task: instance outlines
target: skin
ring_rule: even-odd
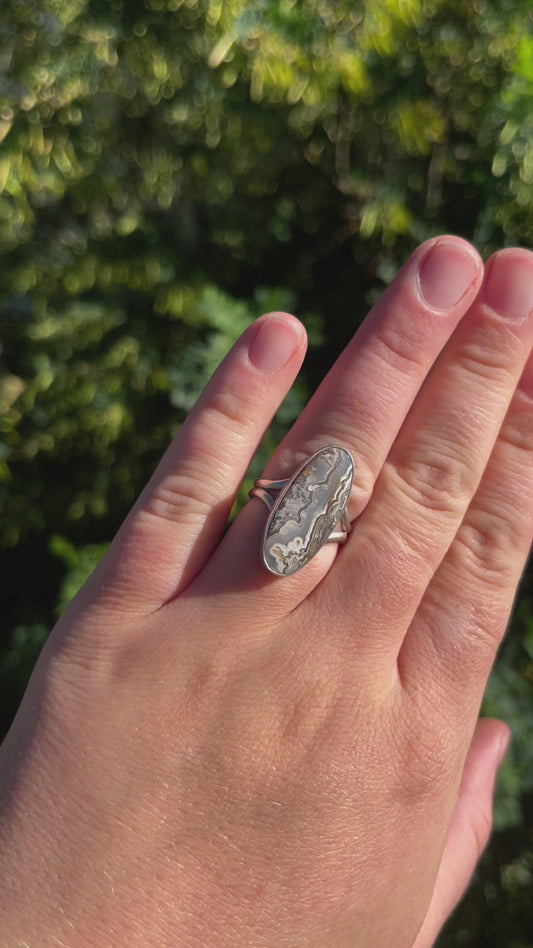
[[[302,572],[281,580],[266,573],[258,554],[267,511],[253,498],[221,540],[235,492],[270,418],[293,382],[305,353],[305,335],[296,318],[281,313],[265,315],[245,332],[212,379],[100,564],[52,632],[1,754],[2,945],[75,948],[231,946],[282,948],[429,947],[464,889],[489,834],[493,780],[509,735],[503,722],[477,720],[484,686],[510,612],[533,533],[533,255],[519,248],[499,252],[484,266],[473,249],[458,238],[444,237],[419,246],[381,298],[274,455],[264,474],[282,478],[324,444],[340,443],[350,450],[357,466],[349,513],[355,524],[346,545],[328,544]]]

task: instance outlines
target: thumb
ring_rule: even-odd
[[[508,746],[510,733],[506,725],[499,721],[491,719],[479,719],[465,762],[458,795],[432,897],[427,914],[413,948],[431,948],[442,926],[459,901],[470,880],[476,864],[489,839],[492,826],[492,798],[496,774]]]

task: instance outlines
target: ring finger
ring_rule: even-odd
[[[352,520],[364,509],[372,492],[376,478],[430,368],[478,291],[482,272],[481,261],[471,246],[456,237],[432,239],[418,248],[394,280],[330,372],[267,466],[265,477],[280,478],[288,476],[307,457],[326,444],[339,443],[350,451],[355,460],[355,479],[348,514]],[[275,584],[273,596],[262,597],[260,608],[270,615],[282,614],[302,600],[326,572],[335,555],[335,544],[326,546],[306,569],[280,583],[266,573],[259,559],[259,540],[265,520],[265,508],[256,501],[247,505],[200,578],[200,586],[233,588],[240,596]],[[250,537],[256,538],[257,550],[249,556]]]

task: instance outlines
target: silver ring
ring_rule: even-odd
[[[326,542],[344,543],[351,528],[346,512],[354,477],[354,462],[348,450],[336,445],[330,445],[323,448],[302,463],[290,478],[275,480],[264,478],[256,480],[249,496],[263,500],[269,511],[261,546],[263,564],[273,574],[279,576],[291,575],[307,565]]]

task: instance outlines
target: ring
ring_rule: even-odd
[[[354,474],[354,462],[348,450],[336,445],[331,445],[321,449],[305,461],[290,478],[279,480],[262,478],[255,481],[249,496],[261,499],[270,510],[262,540],[262,560],[268,571],[277,576],[285,576],[293,574],[308,564],[326,542],[344,543],[351,528],[346,513],[346,508],[351,491]]]

